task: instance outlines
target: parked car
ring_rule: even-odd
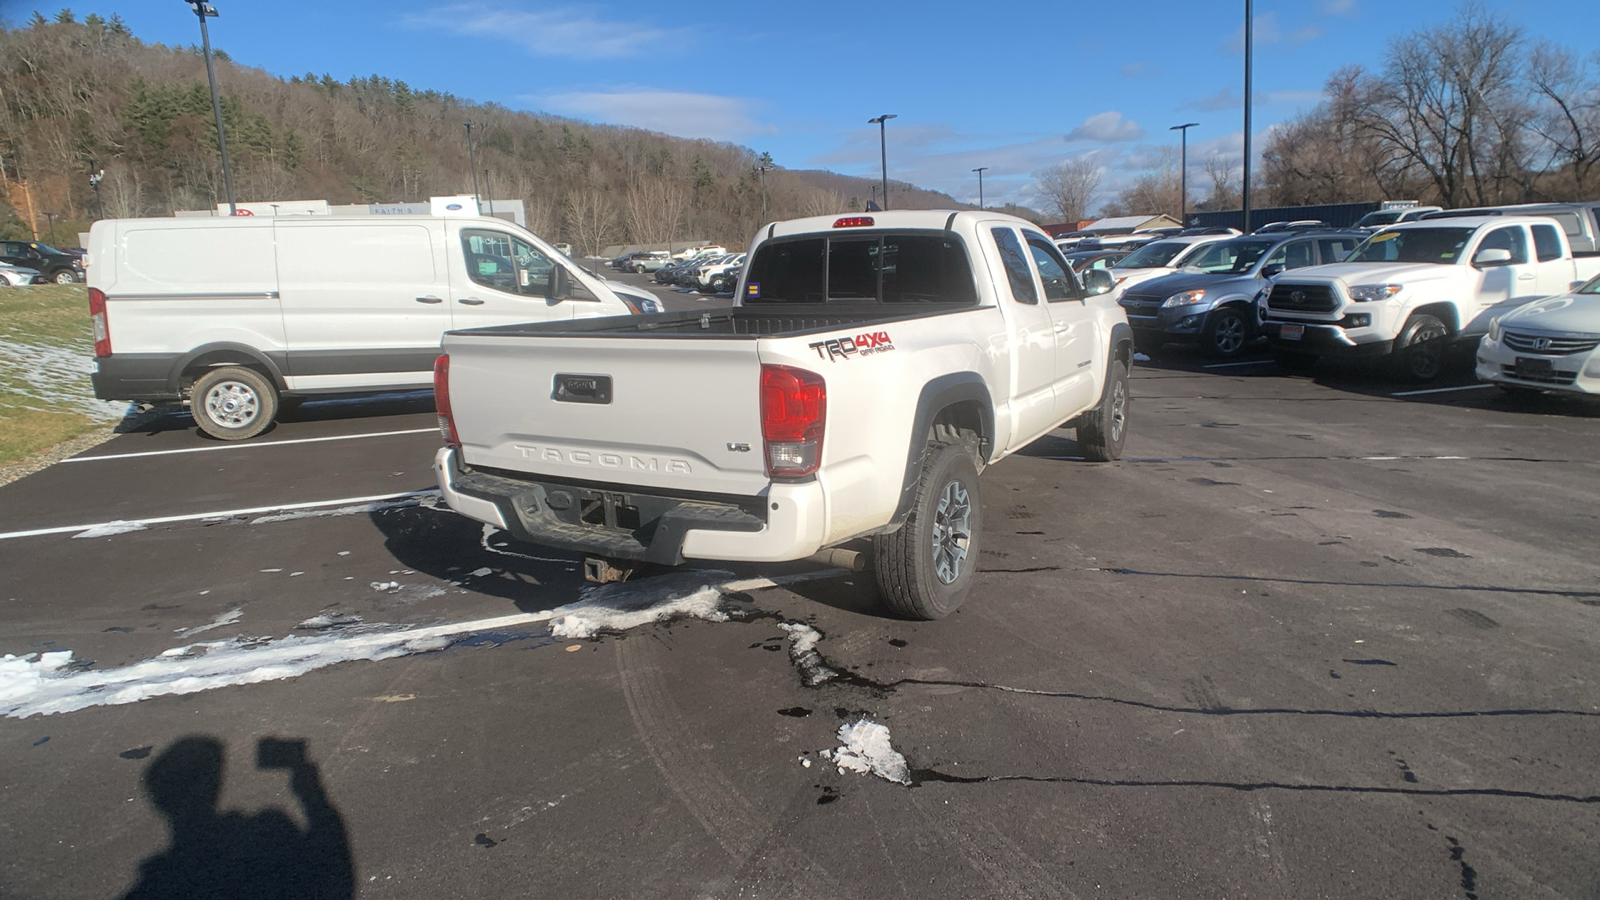
[[[1600,200],[1584,203],[1540,203],[1446,210],[1424,214],[1423,221],[1470,216],[1546,216],[1556,220],[1565,234],[1572,253],[1578,257],[1600,255]]]
[[[284,397],[427,387],[443,332],[456,328],[661,311],[660,299],[638,288],[593,277],[530,233],[500,218],[410,216],[105,219],[92,225],[89,303],[97,368],[91,379],[98,399],[188,403],[199,428],[223,441],[253,437],[271,425]]]
[[[1353,232],[1313,232],[1240,236],[1211,245],[1182,272],[1157,277],[1124,290],[1119,300],[1127,314],[1141,348],[1153,353],[1169,342],[1197,342],[1206,354],[1219,358],[1232,358],[1244,352],[1257,335],[1257,319],[1252,303],[1264,284],[1284,271],[1340,260],[1360,242],[1361,236]]]
[[[1293,220],[1268,223],[1255,229],[1251,234],[1271,234],[1291,231],[1322,230],[1340,230],[1335,226],[1320,220]]]
[[[0,261],[18,267],[33,269],[43,273],[48,281],[60,284],[76,283],[84,280],[84,264],[78,257],[37,241],[8,240],[0,242]]]
[[[1600,255],[1575,258],[1557,221],[1541,216],[1480,216],[1424,219],[1390,227],[1370,236],[1344,262],[1282,275],[1261,298],[1262,328],[1284,366],[1299,369],[1322,357],[1382,357],[1402,380],[1427,381],[1441,373],[1446,348],[1455,340],[1479,341],[1492,319],[1533,300],[1567,292],[1600,273]]]
[[[674,263],[666,251],[653,251],[636,257],[629,262],[627,269],[633,273],[640,274],[647,272],[655,272]]]
[[[1367,213],[1352,226],[1356,229],[1373,230],[1395,224],[1417,220],[1431,213],[1440,212],[1442,208],[1435,206],[1416,206],[1410,207],[1382,209]]]
[[[1091,270],[1110,270],[1133,251],[1122,249],[1100,249],[1075,251],[1065,253],[1064,258],[1074,273],[1080,276]]]
[[[1206,249],[1223,240],[1223,236],[1176,236],[1153,242],[1137,249],[1116,263],[1111,273],[1119,292],[1145,281],[1175,272],[1199,257]]]
[[[710,280],[710,290],[717,294],[729,294],[733,292],[743,274],[743,264],[736,267],[729,268],[712,276]]]
[[[0,262],[0,286],[22,286],[48,283],[48,279],[40,272],[34,269],[16,266]]]
[[[861,561],[847,542],[870,540],[878,591],[892,613],[929,620],[954,612],[971,590],[984,548],[981,470],[1067,423],[1076,426],[1081,455],[1096,462],[1118,458],[1126,441],[1132,334],[1116,305],[1090,302],[1045,234],[1025,220],[985,211],[909,210],[776,222],[757,233],[736,306],[718,313],[692,310],[655,315],[646,323],[620,320],[454,331],[445,336],[435,379],[445,443],[434,459],[443,499],[450,508],[525,541],[585,554],[585,576],[602,581],[645,564],[681,565],[691,560],[778,562],[814,558]],[[506,385],[553,385],[506,402]]]
[[[1600,395],[1600,312],[1600,276],[1571,292],[1531,303],[1493,319],[1476,352],[1476,375],[1480,380],[1495,384],[1507,392],[1520,394],[1541,391]]]
[[[691,286],[701,290],[717,292],[712,287],[712,282],[715,277],[730,269],[742,267],[745,260],[745,254],[729,254],[707,262],[697,267],[694,271],[695,283]]]

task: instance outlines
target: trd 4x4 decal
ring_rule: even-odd
[[[812,343],[807,346],[816,350],[820,358],[829,360],[846,359],[858,354],[863,356],[893,351],[895,348],[889,335],[885,330],[871,333],[864,333],[851,337],[836,338]]]

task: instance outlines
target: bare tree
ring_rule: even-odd
[[[604,190],[594,187],[579,187],[567,194],[564,212],[564,233],[570,237],[576,251],[585,255],[596,255],[606,246],[618,238],[618,217],[611,198]]]
[[[1156,165],[1137,178],[1119,193],[1120,206],[1125,209],[1127,215],[1153,215],[1164,214],[1173,215],[1179,210],[1182,191],[1177,152],[1169,148],[1163,148]]]
[[[1551,196],[1569,195],[1575,198],[1593,197],[1600,164],[1600,79],[1594,70],[1600,67],[1600,52],[1590,60],[1581,60],[1565,48],[1542,42],[1531,51],[1528,78],[1536,107],[1528,126],[1538,137],[1554,171]]]
[[[662,177],[647,178],[635,177],[628,185],[623,202],[625,220],[632,240],[639,243],[663,243],[677,238],[690,204],[690,193],[681,179]]]
[[[1047,210],[1059,216],[1062,221],[1077,221],[1086,217],[1089,205],[1102,180],[1104,169],[1090,154],[1065,160],[1036,174],[1037,188],[1044,198]]]
[[[1211,183],[1211,191],[1201,206],[1213,210],[1225,210],[1237,208],[1241,202],[1241,194],[1239,184],[1239,168],[1229,157],[1214,151],[1205,158],[1204,169]]]

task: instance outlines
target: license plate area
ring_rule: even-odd
[[[1305,331],[1305,326],[1298,324],[1284,324],[1279,326],[1279,339],[1286,340],[1298,341],[1303,339]]]
[[[613,394],[612,378],[608,375],[586,375],[559,373],[554,376],[552,399],[558,402],[600,404],[610,404]]]
[[[1552,362],[1548,359],[1524,357],[1516,357],[1514,369],[1517,375],[1547,377],[1553,374]]]

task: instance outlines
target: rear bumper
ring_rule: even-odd
[[[172,375],[181,358],[175,354],[115,354],[95,359],[97,367],[90,379],[97,399],[121,401],[161,401],[182,399],[182,395]]]
[[[802,559],[821,549],[824,516],[822,492],[819,483],[772,484],[764,497],[715,499],[678,497],[640,491],[634,486],[564,483],[471,470],[463,466],[459,448],[445,446],[436,455],[434,466],[446,505],[465,516],[505,530],[517,540],[575,552],[668,565],[681,565],[688,559],[775,562]]]

